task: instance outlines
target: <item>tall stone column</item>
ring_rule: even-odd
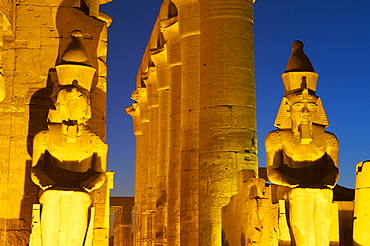
[[[168,193],[167,189],[167,180],[169,161],[169,110],[170,106],[169,93],[169,68],[167,62],[167,52],[166,45],[163,46],[151,51],[151,58],[155,65],[156,66],[158,86],[157,85],[158,101],[158,142],[157,140],[158,148],[157,176],[156,183],[156,236],[156,240],[155,245],[165,245],[167,236],[166,234],[167,208],[167,197]]]
[[[169,163],[167,179],[168,189],[168,202],[167,237],[167,245],[170,246],[180,245],[180,164],[181,160],[180,147],[181,110],[181,44],[178,35],[178,27],[177,16],[172,17],[170,15],[167,19],[160,22],[161,28],[166,41],[167,61],[169,68],[169,112],[170,116],[169,121]]]
[[[142,240],[142,236],[140,228],[142,227],[142,220],[141,220],[143,212],[147,209],[147,200],[146,198],[148,174],[148,145],[149,119],[149,114],[147,104],[147,89],[140,86],[142,80],[140,76],[138,79],[138,86],[137,90],[133,93],[131,98],[136,101],[131,107],[126,108],[126,112],[132,116],[133,120],[134,129],[134,133],[136,137],[136,149],[135,182],[135,201],[134,205],[135,217],[135,234],[134,245],[141,245]]]
[[[148,118],[148,143],[147,147],[148,155],[147,170],[148,176],[147,176],[146,199],[147,200],[146,209],[144,212],[146,218],[143,220],[146,225],[146,229],[143,230],[142,233],[146,241],[151,245],[150,242],[154,244],[155,238],[155,223],[156,215],[155,217],[157,193],[156,191],[157,177],[158,153],[158,114],[159,110],[158,105],[158,90],[157,69],[151,66],[146,74],[143,74],[144,83],[146,84],[147,92]]]
[[[200,116],[199,125],[200,157],[199,180],[200,184],[199,191],[199,246],[221,245],[221,208],[229,203],[230,197],[237,193],[237,173],[241,170],[254,170],[257,176],[256,138],[255,133],[256,129],[254,63],[253,40],[253,0],[201,0],[200,5],[201,46],[200,51]]]
[[[173,0],[178,9],[179,29],[179,34],[181,42],[182,75],[181,100],[181,145],[180,149],[181,153],[181,173],[180,196],[180,211],[181,225],[180,229],[181,245],[198,245],[199,234],[198,232],[199,212],[198,208],[199,202],[199,111],[199,100],[200,96],[199,87],[199,67],[200,51],[199,2],[196,0]]]

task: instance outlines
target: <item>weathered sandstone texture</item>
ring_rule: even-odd
[[[49,110],[54,108],[53,103],[53,92],[58,84],[58,78],[55,67],[63,63],[61,59],[71,39],[71,33],[76,30],[81,31],[91,65],[97,71],[93,77],[90,96],[91,100],[91,119],[86,123],[99,138],[105,141],[106,59],[107,28],[110,23],[110,18],[98,12],[99,1],[51,0],[26,0],[22,1],[4,0],[0,4],[0,19],[1,23],[0,34],[0,116],[1,120],[0,127],[0,245],[27,245],[30,239],[32,216],[32,204],[38,203],[38,196],[39,188],[31,182],[31,163],[33,151],[33,142],[36,134],[48,129],[48,123],[47,119]],[[93,191],[93,196],[95,211],[95,232],[100,238],[96,238],[96,245],[103,245],[107,242],[109,203],[108,181],[100,189]]]
[[[222,0],[172,0],[165,0],[162,6],[140,66],[136,82],[136,90],[131,97],[136,102],[126,110],[133,118],[135,134],[137,138],[135,196],[135,242],[139,244],[174,245],[203,245],[220,245],[222,240],[221,235],[221,210],[237,192],[237,173],[241,170],[253,170],[257,173],[255,110],[254,61],[253,54],[253,0],[235,0],[226,2]]]

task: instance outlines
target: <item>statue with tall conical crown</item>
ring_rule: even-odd
[[[38,133],[34,139],[32,174],[32,181],[41,188],[39,199],[42,205],[41,222],[41,239],[43,246],[59,245],[80,246],[92,245],[87,239],[89,220],[92,216],[89,210],[92,203],[91,191],[99,188],[104,184],[106,177],[106,164],[107,146],[90,128],[86,123],[91,116],[90,91],[95,69],[88,64],[89,58],[82,41],[82,33],[78,30],[71,32],[71,42],[62,56],[62,64],[56,66],[59,84],[54,91],[56,97],[54,110],[49,110],[49,121],[48,130]]]
[[[268,134],[265,141],[267,174],[270,182],[290,188],[286,198],[289,202],[289,226],[297,246],[329,246],[330,240],[331,203],[333,195],[332,191],[339,177],[338,164],[338,141],[334,134],[325,131],[328,123],[321,100],[316,94],[316,87],[318,75],[314,70],[310,61],[303,51],[303,44],[300,40],[292,43],[292,52],[285,71],[282,75],[284,86],[285,95],[280,106],[275,122],[277,129]]]

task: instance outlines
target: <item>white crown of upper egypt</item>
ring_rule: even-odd
[[[64,53],[62,57],[62,64],[56,66],[57,76],[58,74],[58,80],[60,85],[71,85],[77,82],[78,85],[90,91],[93,79],[96,69],[91,67],[89,64],[89,58],[85,47],[83,43],[83,35],[80,31],[76,30],[71,33],[71,41]]]
[[[84,88],[88,91],[90,91],[96,69],[90,66],[89,62],[89,58],[85,47],[83,43],[83,35],[81,31],[76,30],[71,33],[71,41],[62,56],[60,64],[55,67],[57,72],[58,80],[59,85],[72,85]],[[61,122],[61,118],[57,110],[50,108],[48,117],[50,122],[59,123]],[[88,119],[90,116],[84,117]],[[59,97],[59,95],[60,91],[57,93]],[[88,111],[90,110],[88,106]]]
[[[300,41],[294,41],[292,45],[292,53],[289,59],[285,72],[281,75],[284,86],[284,92],[285,96],[282,100],[274,125],[278,128],[283,129],[291,129],[290,105],[298,101],[314,102],[317,106],[317,110],[315,119],[313,119],[313,123],[327,127],[328,125],[328,121],[320,98],[315,95],[318,76],[314,71],[313,67],[310,61],[303,51],[303,43]]]

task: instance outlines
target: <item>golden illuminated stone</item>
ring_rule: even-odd
[[[270,181],[276,184],[293,188],[288,192],[289,208],[289,222],[296,246],[322,246],[330,244],[330,232],[332,193],[332,189],[335,185],[339,177],[338,166],[338,142],[334,134],[325,131],[327,120],[320,99],[315,95],[317,75],[314,71],[311,63],[303,51],[303,44],[299,41],[295,41],[292,46],[293,50],[287,66],[286,73],[282,76],[285,89],[285,96],[282,101],[275,124],[280,129],[270,132],[267,136],[265,142],[267,158],[267,174]]]
[[[355,201],[353,227],[353,240],[354,246],[363,245],[370,245],[370,235],[366,232],[370,231],[370,220],[369,213],[370,193],[369,166],[369,161],[365,161],[357,164],[356,167],[356,184]]]
[[[38,133],[34,138],[32,179],[43,191],[40,195],[40,201],[42,205],[41,222],[41,237],[43,246],[56,245],[72,245],[79,246],[83,244],[87,229],[89,209],[91,203],[90,192],[101,187],[105,181],[107,146],[100,139],[86,124],[91,115],[88,96],[71,84],[75,82],[78,84],[79,77],[74,80],[70,80],[70,84],[63,89],[59,91],[55,105],[56,110],[49,126],[49,130]]]
[[[4,76],[3,65],[4,67],[3,60],[3,56],[7,57],[7,50],[8,48],[6,44],[5,46],[3,42],[8,43],[10,42],[8,41],[13,39],[13,33],[12,28],[7,16],[6,15],[2,13],[1,8],[0,9],[0,102],[3,101],[6,95]]]
[[[139,226],[135,228],[135,241],[143,244],[148,242],[159,245],[220,245],[222,240],[221,235],[221,210],[237,192],[237,173],[242,170],[252,170],[257,174],[254,67],[253,48],[253,1],[236,0],[232,9],[221,0],[209,0],[200,2],[196,0],[164,0],[137,74],[136,89],[132,97],[136,102],[126,110],[133,117],[136,140],[135,222]],[[223,25],[222,29],[215,28]]]
[[[43,212],[38,203],[39,187],[34,184],[31,179],[32,158],[38,151],[51,152],[60,159],[69,158],[73,161],[71,156],[76,155],[78,144],[90,140],[94,143],[101,143],[99,147],[103,150],[106,146],[103,142],[105,138],[106,71],[107,28],[111,22],[110,17],[99,12],[98,5],[109,1],[85,0],[78,1],[60,0],[26,0],[15,3],[15,1],[1,1],[0,8],[0,113],[0,170],[0,245],[28,245],[32,230],[31,245],[41,245],[41,235],[39,223]],[[89,226],[86,244],[97,246],[108,244],[109,210],[109,192],[112,180],[110,173],[103,185],[88,195],[91,202]],[[90,107],[75,107],[75,113],[64,109],[52,110],[59,92],[59,100],[64,101],[70,95],[85,94],[78,100],[70,100],[71,104],[88,104]],[[61,118],[70,113],[75,114],[86,114],[85,119],[79,119],[85,127],[69,126],[68,131],[61,126]],[[77,50],[81,56],[73,59],[69,58],[71,52],[65,52],[71,41],[71,33],[73,34],[72,39],[79,39],[77,43],[85,43],[85,51]],[[79,82],[70,93],[60,92],[75,80]],[[56,149],[61,145],[67,145],[65,153],[70,152],[66,158],[61,151]],[[60,141],[66,132],[68,141]],[[48,114],[53,123],[48,126]],[[71,162],[64,167],[74,168]],[[84,93],[92,88],[90,95]],[[88,7],[81,8],[85,1]],[[34,152],[33,143],[38,144]],[[44,145],[47,138],[49,146]],[[74,66],[70,66],[70,62],[74,62]],[[94,151],[89,148],[90,155]],[[87,121],[90,128],[86,129]],[[83,159],[82,154],[78,161]]]

